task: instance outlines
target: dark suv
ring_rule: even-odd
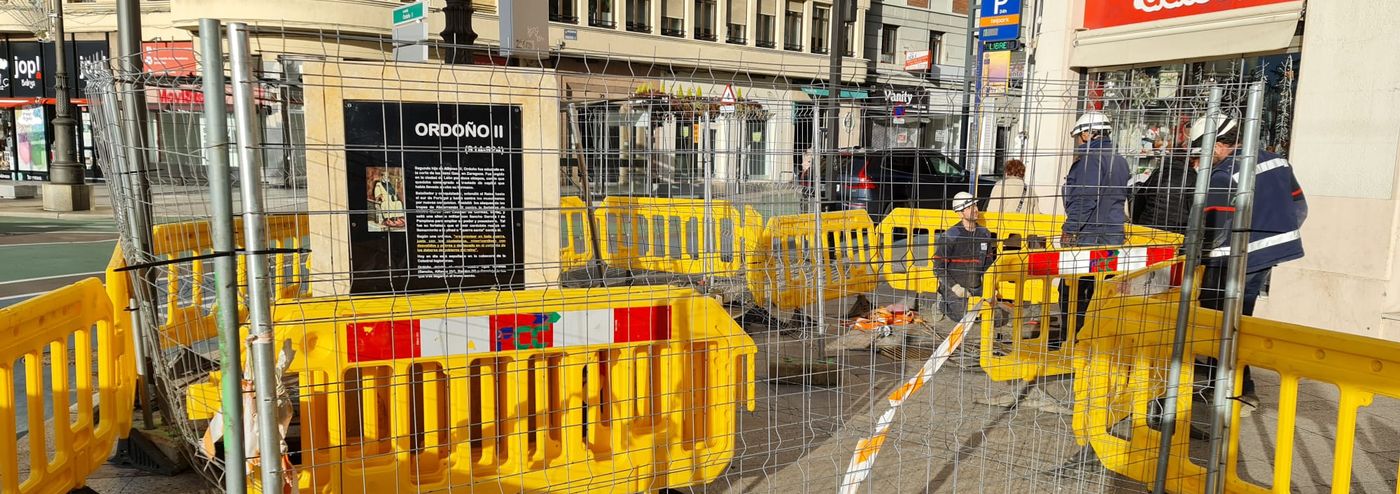
[[[896,207],[935,209],[949,209],[955,193],[968,191],[973,176],[956,162],[937,151],[923,150],[880,151],[857,149],[842,152],[832,178],[823,177],[823,184],[835,182],[835,197],[826,198],[826,187],[813,187],[807,172],[802,175],[801,182],[809,194],[814,188],[820,193],[824,210],[866,209],[877,222]],[[984,208],[995,181],[995,176],[978,177],[976,194]]]

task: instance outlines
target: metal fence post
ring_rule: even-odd
[[[126,166],[120,179],[128,195],[126,203],[130,210],[125,214],[127,229],[131,239],[131,252],[124,252],[130,264],[139,264],[149,261],[152,243],[152,202],[150,190],[146,125],[148,121],[144,87],[139,78],[143,72],[139,0],[122,0],[117,3],[120,69],[126,80],[119,83],[121,111],[121,130],[125,142],[123,162]],[[153,393],[157,401],[164,401],[162,390],[152,385],[156,380],[150,359],[146,354],[146,336],[142,331],[153,329],[157,320],[154,291],[150,268],[141,267],[133,270],[131,290],[136,301],[134,340],[135,355],[140,376],[138,390],[143,417],[143,427],[149,430],[156,427],[150,400]],[[169,424],[173,419],[167,407],[161,406],[162,418]]]
[[[1220,112],[1220,105],[1223,94],[1222,87],[1214,86],[1210,89],[1206,120],[1206,129],[1199,154],[1199,162],[1192,207],[1189,214],[1184,248],[1185,256],[1177,317],[1172,346],[1172,351],[1161,424],[1161,437],[1153,489],[1154,494],[1165,493],[1166,477],[1178,413],[1177,406],[1183,357],[1189,320],[1194,305],[1191,297],[1196,281],[1195,271],[1200,262],[1201,253],[1200,246],[1203,235],[1203,212],[1208,192],[1213,151],[1217,131],[1215,121]]]
[[[227,29],[230,51],[235,120],[242,187],[243,227],[246,267],[248,278],[247,303],[249,314],[249,339],[256,396],[258,435],[263,492],[281,490],[282,476],[280,457],[282,441],[277,414],[277,390],[280,377],[275,374],[274,336],[271,321],[271,287],[265,234],[266,226],[263,195],[261,140],[255,129],[257,124],[254,103],[252,70],[247,25],[243,23],[230,23]]]
[[[240,357],[242,343],[239,337],[238,288],[230,169],[228,159],[228,145],[227,110],[224,104],[204,104],[203,115],[206,123],[204,149],[212,210],[211,233],[215,257],[214,261],[217,316],[217,325],[220,338],[222,380],[221,391],[225,472],[225,491],[229,493],[246,492],[246,465],[241,385],[243,380]],[[224,99],[226,83],[223,70],[221,23],[218,19],[200,19],[202,67],[204,102],[219,102]]]
[[[1252,211],[1263,96],[1263,81],[1258,81],[1249,85],[1246,116],[1242,123],[1237,191],[1234,198],[1235,211],[1230,238],[1230,250],[1225,283],[1225,295],[1217,373],[1215,377],[1211,431],[1211,456],[1207,468],[1207,492],[1223,493],[1225,485],[1224,474],[1227,469],[1227,437],[1234,410],[1235,361],[1238,343],[1238,328],[1242,314],[1244,289]]]

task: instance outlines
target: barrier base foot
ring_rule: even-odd
[[[83,486],[69,491],[68,490],[69,494],[100,494],[94,490],[87,486]]]
[[[148,431],[132,428],[128,438],[119,441],[117,455],[112,459],[113,463],[161,475],[171,476],[181,473],[190,466],[180,452],[179,445],[175,440],[163,434],[161,430]]]

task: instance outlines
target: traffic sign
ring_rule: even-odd
[[[1015,40],[1019,38],[1022,6],[1021,0],[982,0],[978,21],[979,31],[979,40],[984,41],[1000,41]]]
[[[427,11],[427,2],[424,0],[393,9],[393,25],[399,25],[425,18]]]
[[[999,51],[1016,51],[1020,49],[1021,45],[1019,40],[1014,40],[992,41],[983,41],[983,47],[984,51],[992,52]]]
[[[732,85],[727,85],[724,90],[721,100],[721,105],[720,112],[724,114],[730,114],[735,112],[735,108],[734,106],[737,101]]]

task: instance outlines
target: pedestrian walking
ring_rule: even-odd
[[[1259,150],[1257,163],[1249,242],[1244,251],[1247,258],[1242,313],[1252,317],[1258,297],[1267,291],[1272,269],[1277,265],[1304,257],[1300,229],[1308,214],[1307,200],[1286,158],[1264,150]],[[1235,208],[1231,200],[1239,180],[1238,160],[1241,152],[1238,120],[1221,116],[1215,122],[1218,130],[1213,152],[1214,165],[1207,171],[1198,169],[1198,173],[1210,173],[1210,186],[1204,210],[1204,252],[1202,257],[1205,267],[1200,296],[1200,306],[1221,311],[1224,305],[1227,260],[1231,250],[1230,239]],[[1249,368],[1245,366],[1240,400],[1243,404],[1241,414],[1247,416],[1259,405]],[[1206,130],[1206,117],[1201,117],[1192,124],[1191,133],[1193,152],[1198,153]],[[1211,359],[1206,375],[1214,377],[1215,362]],[[1213,391],[1208,384],[1202,388],[1202,396],[1209,397]]]
[[[1121,245],[1125,239],[1126,205],[1130,192],[1131,171],[1125,158],[1117,154],[1110,136],[1112,123],[1105,114],[1098,112],[1087,112],[1078,119],[1070,134],[1075,141],[1075,158],[1066,177],[1063,189],[1063,200],[1066,213],[1060,244],[1062,248]],[[1080,277],[1075,283],[1065,280],[1061,281],[1059,292],[1060,311],[1062,315],[1059,331],[1052,331],[1049,344],[1050,349],[1057,349],[1067,337],[1070,293],[1077,292],[1076,317],[1072,331],[1076,333],[1083,327],[1085,315],[1095,286],[1093,277]]]
[[[1007,161],[1004,167],[1004,176],[992,187],[987,212],[994,213],[1035,213],[1037,209],[1036,199],[1025,181],[1026,167],[1022,160],[1012,159]]]

